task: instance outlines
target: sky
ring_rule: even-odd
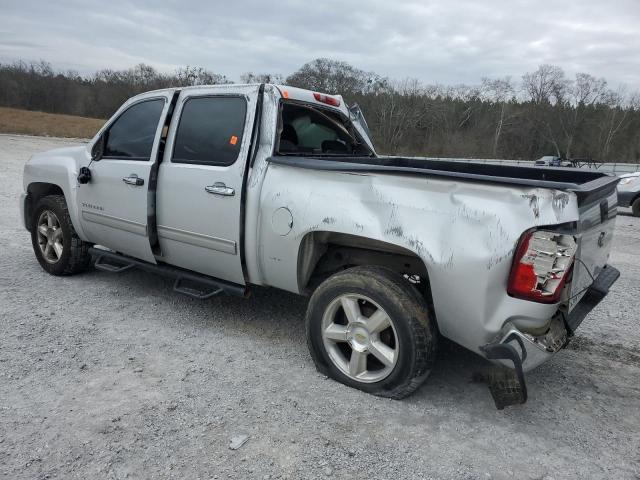
[[[478,84],[482,77],[494,78],[508,76],[515,79],[545,63],[561,66],[570,76],[581,71],[606,78],[612,88],[622,85],[640,91],[640,0],[440,0],[436,1],[372,0],[261,1],[251,0],[167,0],[163,1],[83,0],[0,0],[0,62],[43,59],[61,70],[71,69],[87,74],[102,68],[123,69],[143,62],[167,73],[185,65],[201,66],[237,81],[243,72],[291,74],[306,62],[322,57],[345,61],[361,69],[397,79],[416,78],[426,83],[459,84]]]

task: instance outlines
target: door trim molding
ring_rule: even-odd
[[[82,217],[84,221],[95,223],[142,236],[147,236],[147,225],[137,222],[110,215],[84,210],[82,210]]]
[[[157,229],[159,237],[196,246],[234,255],[237,255],[237,246],[235,241],[184,230],[172,227],[162,225],[158,225]]]

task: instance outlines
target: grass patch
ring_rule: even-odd
[[[0,107],[0,133],[10,133],[43,136],[49,136],[75,138],[92,138],[105,122],[105,120],[60,114],[54,114],[10,108]]]

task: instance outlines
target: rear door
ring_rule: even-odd
[[[182,90],[168,136],[165,156],[159,168],[157,195],[157,227],[163,262],[240,284],[245,284],[241,255],[241,217],[245,168],[250,147],[253,122],[255,117],[258,86],[232,87],[221,86]]]
[[[151,93],[128,102],[120,109],[101,133],[105,143],[103,156],[90,164],[91,182],[79,185],[78,196],[79,207],[83,230],[90,241],[131,256],[155,263],[149,240],[148,224],[149,212],[148,192],[150,171],[156,160],[160,141],[160,136],[173,91]]]

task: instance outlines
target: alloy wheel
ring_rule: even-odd
[[[63,252],[63,232],[58,218],[51,210],[44,210],[40,215],[36,226],[37,230],[37,238],[39,247],[43,257],[47,262],[53,264],[58,262]]]
[[[381,381],[391,374],[398,360],[399,347],[397,334],[392,320],[382,307],[368,297],[358,294],[345,294],[339,296],[330,303],[322,318],[322,339],[329,358],[340,371],[352,379],[360,382],[369,383]]]

